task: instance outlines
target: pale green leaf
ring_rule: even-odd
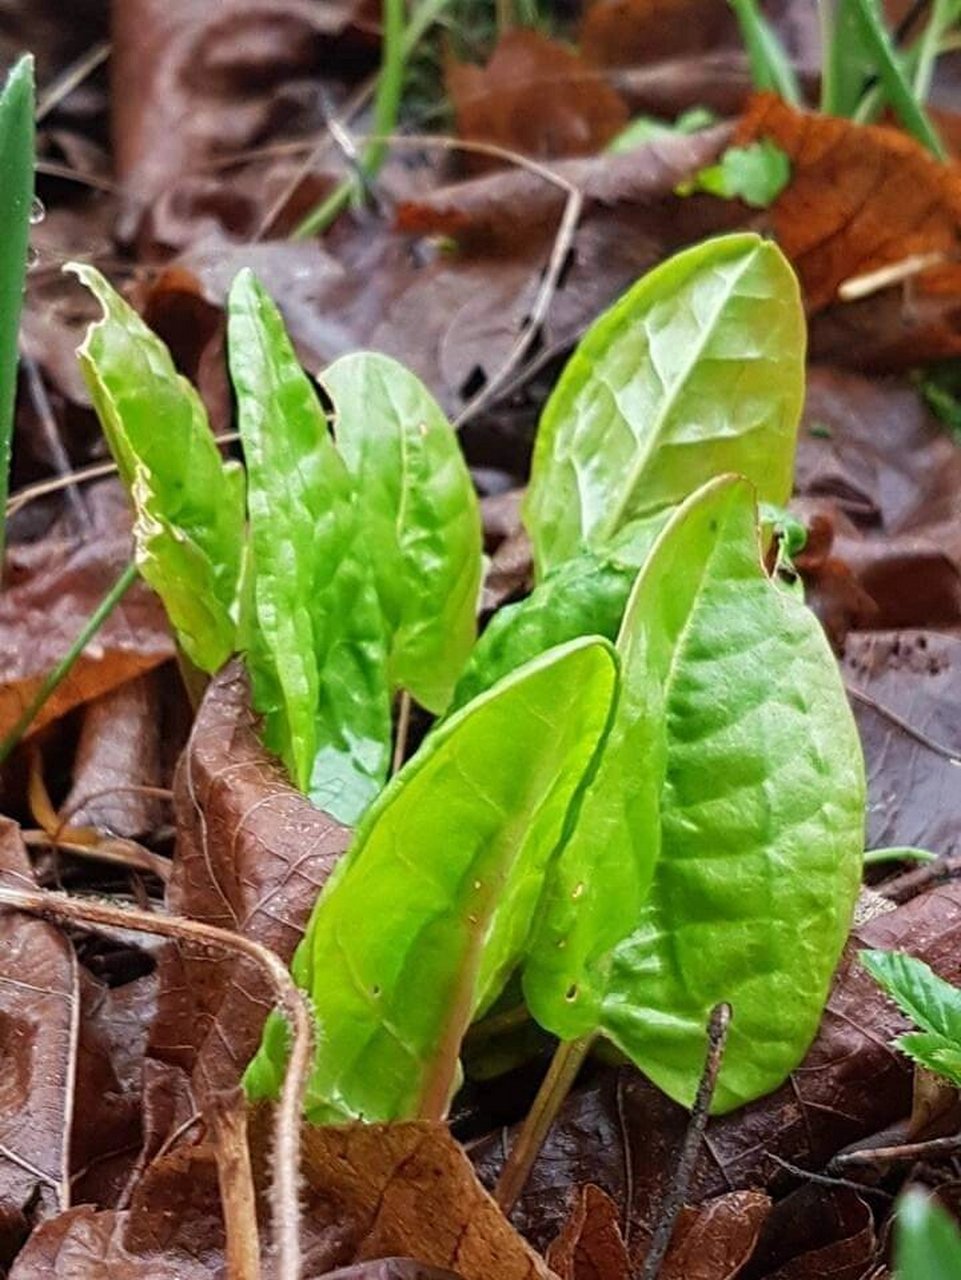
[[[895,1280],[959,1280],[961,1276],[961,1235],[954,1221],[944,1208],[931,1197],[918,1189],[910,1189],[898,1203],[894,1236]]]
[[[925,1068],[940,1075],[957,1086],[961,1086],[961,1044],[930,1032],[918,1032],[901,1035],[894,1042],[895,1046]]]
[[[565,368],[543,414],[536,442],[525,516],[540,577],[586,547],[601,551],[631,522],[682,502],[698,486],[723,471],[739,471],[754,482],[762,499],[782,504],[790,494],[796,433],[803,398],[805,326],[796,277],[778,247],[749,233],[712,239],[671,258],[642,279],[590,328]]]
[[[385,790],[358,829],[353,846],[322,893],[291,968],[296,980],[310,995],[320,1031],[307,1103],[307,1118],[322,1124],[356,1117],[378,1122],[444,1111],[455,1081],[459,1043],[477,1009],[494,999],[523,952],[547,863],[560,839],[568,809],[606,731],[617,671],[613,650],[602,641],[580,640],[545,654],[445,721]],[[254,1097],[276,1091],[285,1061],[285,1029],[275,1017],[245,1080]]]
[[[210,431],[202,401],[192,386],[177,372],[167,348],[93,266],[75,263],[69,267],[95,296],[103,309],[103,319],[91,325],[77,356],[109,446],[135,509],[134,535],[138,570],[162,599],[187,657],[203,671],[215,672],[234,651],[236,643],[235,611],[244,546],[244,475],[237,464],[224,462]]]
[[[724,1112],[776,1087],[802,1057],[816,1030],[835,965],[847,935],[860,880],[865,788],[859,740],[833,655],[813,613],[773,584],[762,567],[753,492],[745,480],[727,476],[706,486],[681,507],[659,539],[637,580],[620,641],[628,677],[638,682],[630,705],[652,719],[651,739],[636,767],[651,771],[659,809],[659,851],[650,892],[632,930],[613,945],[602,909],[605,882],[591,871],[590,830],[582,833],[568,858],[563,850],[524,977],[531,1012],[549,1029],[567,1039],[598,1029],[671,1096],[690,1105],[703,1069],[706,1021],[714,1004],[727,1000],[735,1010],[713,1107]],[[644,851],[627,844],[623,852],[643,872]],[[588,906],[584,920],[570,903]],[[579,961],[565,965],[568,946]],[[591,811],[586,797],[578,823]]]
[[[774,92],[795,107],[802,107],[802,97],[796,74],[775,30],[763,15],[756,0],[729,0],[736,14],[750,62],[753,85],[756,90]]]
[[[725,199],[739,199],[751,207],[765,208],[772,204],[789,183],[791,175],[790,159],[784,151],[767,138],[742,147],[729,147],[717,163],[700,170],[681,193],[686,194],[694,190],[701,190]]]
[[[479,508],[470,475],[455,435],[443,413],[417,377],[391,358],[371,352],[343,357],[328,368],[320,379],[334,404],[334,431],[339,451],[355,481],[358,506],[373,567],[376,589],[389,630],[389,671],[392,687],[407,689],[420,704],[437,714],[444,711],[476,637],[476,614],[482,566],[482,540]]]
[[[860,961],[879,984],[896,1002],[905,1014],[924,1030],[948,1039],[961,1049],[961,990],[936,975],[925,962],[904,953],[866,950],[860,953]]]
[[[236,278],[228,302],[229,361],[248,476],[248,506],[251,539],[250,598],[254,618],[245,629],[255,708],[264,715],[264,743],[284,760],[296,784],[320,806],[344,822],[355,822],[383,785],[389,764],[390,716],[386,666],[386,639],[351,478],[329,435],[326,418],[310,382],[297,360],[277,308],[248,269]]]

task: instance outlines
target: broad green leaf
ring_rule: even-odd
[[[928,1036],[903,1036],[894,1043],[918,1058],[929,1052],[938,1055],[947,1066],[935,1066],[931,1068],[948,1075],[961,1070],[961,990],[936,975],[926,963],[904,953],[875,950],[860,952],[860,961],[879,984],[896,1002],[903,1012],[915,1022]],[[953,1059],[948,1051],[954,1047]]]
[[[858,736],[833,656],[814,614],[770,582],[762,566],[752,487],[740,477],[724,477],[700,489],[673,517],[638,576],[619,642],[632,709],[652,719],[641,767],[651,772],[659,809],[659,853],[649,894],[633,928],[614,940],[601,907],[604,880],[592,870],[591,831],[577,830],[591,809],[587,794],[571,842],[559,855],[523,981],[531,1010],[543,1025],[566,1040],[600,1030],[673,1098],[690,1105],[703,1068],[705,1027],[711,1007],[724,999],[735,1011],[715,1097],[715,1111],[725,1112],[775,1087],[799,1061],[815,1032],[836,962],[846,937],[860,880],[865,784]],[[622,856],[635,858],[641,880],[643,853],[628,845]],[[604,865],[614,862],[616,852],[604,849]]]
[[[389,764],[390,716],[386,668],[386,641],[352,480],[330,437],[324,412],[293,350],[276,306],[249,270],[243,270],[232,285],[228,305],[229,361],[247,470],[251,550],[251,646],[247,654],[255,708],[264,715],[264,743],[283,759],[297,785],[342,822],[355,822],[383,785]]]
[[[28,251],[30,216],[34,185],[34,82],[32,57],[24,56],[12,69],[0,93],[0,224],[3,233],[0,239],[0,566],[3,559],[5,512],[9,479],[10,454],[18,356],[18,335]]]
[[[797,108],[803,106],[802,97],[796,74],[776,32],[761,12],[756,0],[730,0],[738,21],[750,64],[753,84],[756,90],[774,92]]]
[[[197,391],[177,372],[167,348],[93,266],[75,263],[68,267],[98,299],[104,317],[91,326],[77,356],[108,444],[135,510],[134,533],[138,571],[161,597],[185,653],[199,669],[214,673],[236,649],[235,612],[244,547],[244,475],[237,463],[224,463],[212,434]]]
[[[378,597],[388,625],[390,644],[388,666],[392,687],[407,689],[424,707],[437,714],[444,711],[476,637],[476,613],[482,566],[482,540],[479,507],[468,470],[455,435],[438,405],[415,375],[390,358],[371,352],[343,357],[328,368],[321,379],[335,406],[334,430],[337,446],[355,482],[358,508],[372,562]]]
[[[319,1124],[355,1117],[377,1122],[443,1112],[454,1084],[459,1043],[475,1012],[495,998],[523,952],[547,863],[560,840],[569,806],[606,730],[617,677],[615,654],[603,640],[580,640],[541,656],[439,726],[373,805],[358,830],[352,847],[321,895],[291,968],[295,978],[312,999],[320,1033],[307,1104],[308,1117]],[[275,1017],[245,1080],[254,1097],[276,1091],[285,1059],[285,1028]]]
[[[796,278],[777,246],[750,233],[712,239],[676,255],[643,278],[591,327],[566,366],[542,416],[535,447],[525,514],[540,577],[586,548],[602,550],[631,522],[680,503],[703,482],[724,471],[738,471],[754,482],[762,499],[783,504],[790,493],[795,439],[804,391],[805,324]]]
[[[910,1189],[899,1201],[896,1215],[895,1236],[895,1280],[959,1280],[961,1276],[961,1235],[953,1219],[932,1197],[917,1189]]]

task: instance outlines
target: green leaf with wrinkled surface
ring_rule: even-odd
[[[445,416],[418,378],[391,358],[370,352],[340,358],[320,378],[335,405],[334,431],[339,451],[355,481],[358,506],[373,567],[376,587],[390,635],[389,670],[392,687],[407,689],[424,707],[437,714],[444,711],[476,637],[476,613],[482,567],[482,534],[477,498],[456,437]]]
[[[28,251],[30,216],[34,185],[34,73],[32,56],[25,56],[12,68],[0,93],[0,243],[0,565],[3,559],[5,518],[18,358],[18,335]]]
[[[606,730],[618,669],[612,648],[599,640],[580,640],[547,653],[440,725],[374,804],[358,830],[351,849],[322,893],[292,965],[293,976],[312,999],[320,1033],[307,1103],[307,1117],[317,1123],[341,1122],[354,1116],[377,1122],[443,1112],[449,1099],[461,1039],[473,1015],[496,996],[523,951],[548,862],[560,839],[569,806]],[[285,1027],[274,1017],[245,1080],[254,1097],[276,1092],[285,1060]]]
[[[777,1086],[802,1057],[817,1027],[833,971],[848,931],[860,880],[865,785],[859,740],[833,655],[814,614],[771,582],[762,567],[753,490],[743,478],[725,477],[704,487],[678,511],[652,551],[636,583],[620,642],[627,680],[638,681],[631,705],[649,707],[654,733],[638,767],[651,771],[659,805],[660,848],[648,897],[632,931],[612,947],[602,907],[603,881],[592,872],[590,830],[559,857],[523,981],[530,1008],[545,1027],[567,1040],[598,1029],[671,1096],[690,1106],[703,1068],[706,1020],[714,1004],[728,1000],[735,1010],[713,1107],[725,1112]],[[577,824],[591,811],[587,796]]]
[[[702,483],[727,470],[747,475],[762,499],[783,504],[791,490],[794,445],[804,392],[805,325],[797,280],[777,246],[749,233],[710,240],[673,257],[643,278],[590,328],[565,368],[543,414],[536,442],[525,514],[540,577],[586,547],[602,550],[630,522],[681,502]]]
[[[228,302],[229,361],[248,476],[248,507],[251,540],[250,595],[254,619],[245,629],[251,640],[247,654],[255,708],[263,714],[265,744],[283,759],[297,785],[342,822],[355,822],[383,785],[389,764],[390,714],[386,667],[386,639],[351,478],[329,435],[325,414],[292,348],[278,309],[248,269],[235,279]]]
[[[860,960],[870,974],[922,1031],[899,1036],[894,1042],[896,1046],[926,1067],[961,1085],[961,990],[936,975],[925,962],[904,953],[874,950],[860,952]]]
[[[961,1235],[955,1222],[945,1209],[931,1197],[918,1189],[910,1189],[899,1201],[895,1222],[895,1280],[958,1280],[961,1275]]]
[[[162,599],[185,653],[200,670],[215,672],[236,649],[235,611],[244,546],[244,477],[236,463],[225,463],[210,431],[204,407],[195,389],[177,372],[166,346],[93,267],[76,263],[69,266],[102,305],[103,318],[91,326],[77,355],[108,444],[135,509],[134,535],[138,570]]]

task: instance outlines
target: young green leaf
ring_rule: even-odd
[[[926,1067],[946,1077],[956,1084],[961,1084],[961,991],[935,974],[926,963],[903,953],[874,950],[860,952],[860,961],[878,983],[896,1002],[904,1013],[922,1028],[922,1033],[906,1033],[895,1040],[896,1046]]]
[[[475,1013],[496,997],[523,952],[547,863],[559,841],[569,807],[605,733],[617,675],[616,655],[603,640],[580,640],[547,653],[441,724],[373,805],[358,830],[352,847],[321,895],[291,968],[296,980],[311,996],[320,1031],[307,1105],[308,1118],[321,1124],[359,1117],[372,1121],[444,1114],[455,1081],[460,1040]],[[274,1018],[245,1080],[254,1097],[277,1089],[285,1061],[285,1028]]]
[[[30,217],[34,185],[34,99],[33,59],[25,55],[12,69],[0,94],[0,226],[3,235],[0,244],[0,566],[3,560],[5,514],[9,477],[9,467],[18,356],[18,334],[28,250]]]
[[[586,547],[601,551],[631,522],[682,502],[699,484],[724,471],[739,471],[754,482],[763,500],[785,502],[791,489],[794,446],[804,390],[805,325],[796,277],[777,246],[750,233],[712,239],[677,255],[644,277],[590,328],[564,370],[542,416],[535,448],[525,516],[540,577]]]
[[[833,657],[815,615],[772,583],[762,567],[752,487],[740,477],[724,477],[704,487],[677,511],[638,576],[618,644],[629,689],[621,703],[630,714],[651,723],[634,731],[654,788],[659,831],[650,851],[636,842],[605,849],[610,825],[580,830],[589,815],[600,822],[588,789],[571,839],[555,861],[523,981],[530,1008],[541,1024],[567,1041],[601,1031],[673,1098],[690,1105],[703,1068],[704,1030],[711,1007],[726,1000],[735,1011],[714,1101],[715,1111],[727,1111],[777,1086],[803,1055],[816,1029],[836,961],[845,941],[860,880],[865,784],[858,736]],[[605,881],[595,870],[595,858],[615,866],[618,854],[633,861],[639,887],[651,856],[658,854],[649,894],[634,921],[609,928]],[[629,750],[617,768],[631,769]]]
[[[723,154],[718,162],[699,171],[679,194],[687,194],[695,189],[727,199],[739,199],[751,207],[766,209],[789,184],[791,174],[790,161],[786,153],[767,138],[742,147],[730,147]]]
[[[750,62],[752,78],[755,90],[774,92],[796,108],[803,105],[799,84],[793,67],[776,33],[761,12],[756,0],[729,0],[735,12]]]
[[[455,435],[443,413],[417,377],[391,358],[371,352],[343,357],[328,368],[321,379],[335,406],[334,430],[337,446],[355,482],[358,507],[373,565],[376,589],[390,631],[389,670],[392,687],[407,689],[424,707],[438,714],[444,711],[476,637],[476,610],[482,567],[482,540],[479,508],[468,470]]]
[[[77,355],[108,444],[135,510],[134,535],[138,570],[161,597],[186,654],[199,669],[214,673],[236,649],[235,613],[244,544],[243,471],[236,463],[224,463],[211,433],[202,401],[192,386],[178,374],[167,348],[93,266],[75,263],[68,266],[98,299],[104,317],[91,326]]]
[[[961,1235],[953,1219],[932,1197],[917,1189],[910,1189],[899,1201],[896,1217],[895,1234],[895,1280],[958,1280],[961,1275]]]
[[[604,148],[609,153],[620,154],[657,140],[692,134],[709,127],[719,119],[714,112],[704,107],[693,107],[679,115],[673,123],[667,123],[655,117],[641,116],[630,121]]]
[[[264,716],[264,743],[283,759],[297,785],[342,822],[355,822],[383,785],[389,761],[390,715],[386,668],[386,639],[351,478],[330,437],[322,407],[293,350],[277,308],[249,269],[235,279],[228,301],[229,361],[247,470],[251,550],[251,611],[248,656],[255,706]]]

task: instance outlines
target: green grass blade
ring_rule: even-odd
[[[794,106],[802,106],[802,98],[799,85],[792,66],[776,34],[761,13],[755,0],[729,0],[735,12],[750,62],[752,77],[756,89],[773,91]]]
[[[0,558],[2,562],[4,521],[8,483],[17,365],[17,341],[26,267],[33,188],[34,151],[34,81],[32,56],[25,56],[14,66],[0,95],[0,243]]]
[[[944,41],[950,31],[961,19],[961,3],[957,0],[934,0],[929,19],[916,45],[917,53],[913,76],[913,89],[918,102],[926,102],[930,90],[936,61]]]
[[[883,19],[878,0],[851,0],[860,38],[872,58],[876,72],[892,110],[906,130],[943,162],[949,157],[944,145],[917,96]]]

